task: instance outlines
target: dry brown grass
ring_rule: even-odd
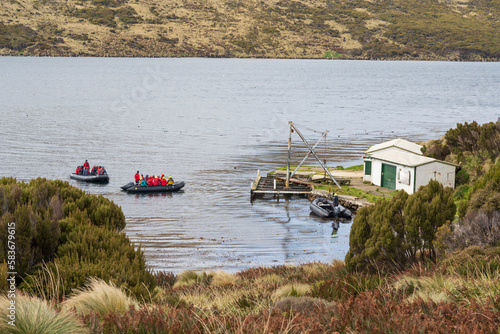
[[[49,38],[52,34],[36,28],[49,22],[59,29],[64,42],[53,46],[47,50],[41,50],[36,47],[31,47],[24,51],[25,54],[66,54],[108,56],[143,56],[210,55],[240,57],[259,56],[282,58],[298,57],[319,58],[333,46],[346,47],[359,47],[359,42],[353,41],[348,33],[338,37],[326,37],[322,34],[288,30],[286,20],[275,15],[279,22],[275,27],[280,36],[269,36],[261,32],[269,25],[260,16],[268,5],[275,5],[278,1],[268,1],[264,7],[261,1],[245,1],[236,6],[225,0],[198,1],[194,0],[161,1],[143,0],[126,2],[127,5],[133,8],[144,21],[127,27],[116,18],[117,27],[113,28],[92,24],[85,20],[71,16],[69,11],[73,9],[91,8],[91,2],[82,2],[77,0],[36,2],[29,0],[7,1],[0,9],[0,20],[8,24],[22,24],[37,30],[42,37]],[[261,31],[253,42],[256,47],[254,51],[234,46],[234,40],[247,40],[255,26]],[[301,1],[311,7],[324,7],[324,1]],[[75,40],[72,35],[89,35],[90,41]],[[333,21],[327,22],[334,29],[343,29],[340,25]],[[166,43],[158,41],[162,36],[170,40],[178,40],[178,42]],[[0,49],[0,54],[14,54],[14,50]],[[156,16],[150,9],[153,5],[160,15]],[[152,23],[157,18],[161,24]],[[310,43],[311,39],[319,42]]]

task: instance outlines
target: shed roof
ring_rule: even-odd
[[[397,164],[410,167],[415,167],[435,162],[453,166],[457,167],[457,165],[443,161],[432,158],[419,155],[409,152],[383,151],[379,151],[366,155],[369,157],[376,159],[394,163]]]
[[[415,154],[422,155],[422,154],[421,150],[422,146],[412,142],[402,139],[398,138],[393,140],[374,145],[369,148],[366,152],[368,155],[368,153],[372,153],[388,148],[392,147],[396,147],[401,149]]]

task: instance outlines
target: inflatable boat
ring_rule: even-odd
[[[136,184],[136,183],[132,181],[128,183],[123,186],[121,186],[122,191],[123,190],[127,190],[125,189],[135,186]]]
[[[174,182],[173,184],[165,186],[136,186],[135,184],[131,186],[123,189],[129,193],[147,193],[168,192],[173,192],[178,191],[182,188],[183,188],[185,184],[183,180],[179,182]]]
[[[97,183],[105,183],[109,182],[109,177],[107,173],[106,174],[96,175],[82,175],[74,173],[73,172],[70,176],[71,179],[74,179],[79,181]]]
[[[331,201],[326,198],[317,198],[311,202],[310,207],[311,211],[318,216],[324,218],[351,218],[352,214],[350,210],[338,204],[338,199],[335,199],[335,202]]]
[[[332,201],[329,200],[325,198],[317,198],[312,201],[310,205],[310,208],[313,213],[320,217],[327,218],[333,218],[334,216],[334,211],[335,207]]]

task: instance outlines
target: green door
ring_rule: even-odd
[[[388,165],[386,164],[382,164],[382,170],[381,185],[382,187],[394,190],[396,189],[396,166]]]

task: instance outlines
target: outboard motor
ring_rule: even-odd
[[[337,232],[339,228],[339,223],[337,221],[333,221],[332,224],[332,235],[336,235]]]

